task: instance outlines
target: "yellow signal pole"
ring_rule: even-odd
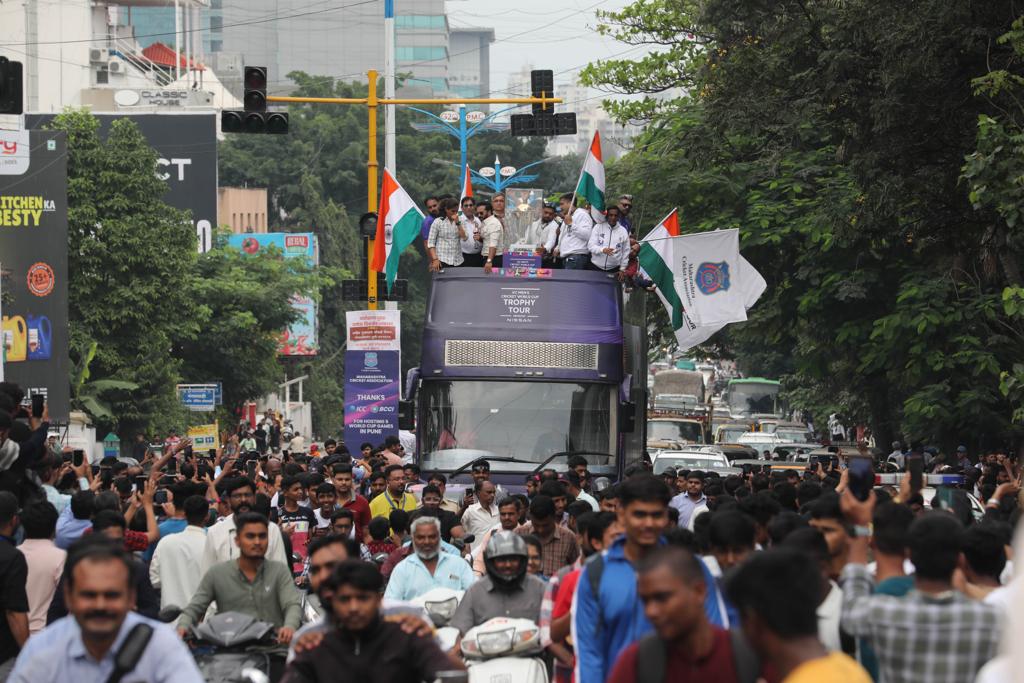
[[[308,97],[266,96],[267,102],[288,103],[354,105],[366,105],[368,110],[368,148],[367,171],[368,191],[367,212],[377,211],[378,205],[377,189],[378,185],[377,132],[377,111],[379,106],[409,105],[488,104],[539,104],[548,105],[562,103],[562,98],[543,97],[537,98],[471,98],[465,99],[397,98],[383,99],[377,97],[377,71],[371,69],[368,73],[368,96],[364,98],[330,98]],[[374,238],[369,239],[367,271],[368,310],[378,310],[376,273],[370,267],[374,250]],[[384,216],[378,216],[378,220],[383,220]]]

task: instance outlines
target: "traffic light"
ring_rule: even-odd
[[[553,70],[533,70],[531,73],[531,97],[536,98],[551,97],[554,89]],[[554,105],[547,103],[534,103],[532,106],[533,114],[537,115],[554,114]]]
[[[222,133],[275,134],[286,134],[289,130],[289,115],[284,112],[267,112],[267,68],[246,66],[244,70],[243,87],[244,85],[243,100],[244,111],[230,110],[222,111],[221,128]]]
[[[5,57],[0,56],[0,114],[10,114],[19,115],[23,113],[23,72],[21,63],[10,61]]]
[[[267,83],[267,68],[247,66],[244,69],[244,108],[246,112],[265,112],[267,107],[266,97]]]

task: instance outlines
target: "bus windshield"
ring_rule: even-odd
[[[730,383],[727,389],[727,402],[733,416],[748,416],[757,414],[770,415],[777,415],[782,412],[778,399],[780,388],[778,383],[742,382],[735,381]]]
[[[593,471],[614,471],[615,466],[617,387],[612,385],[563,382],[425,380],[418,391],[420,450],[424,470],[453,470],[478,457],[502,456],[514,459],[513,463],[492,463],[501,469],[529,472],[553,454],[562,451],[584,451]],[[552,460],[552,466],[564,465],[566,457]],[[607,454],[601,457],[590,453]]]

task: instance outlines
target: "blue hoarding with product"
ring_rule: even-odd
[[[254,255],[274,247],[282,253],[285,258],[304,258],[308,266],[312,267],[318,264],[318,248],[316,236],[312,233],[252,233],[231,235],[228,239],[228,245],[247,254]],[[318,354],[317,307],[315,301],[309,297],[294,295],[291,300],[292,307],[301,312],[301,317],[281,334],[278,351],[279,355],[294,356],[310,356]]]
[[[364,441],[376,445],[382,444],[386,436],[398,435],[398,404],[400,387],[399,376],[399,352],[389,350],[345,351],[344,422],[344,441],[354,452]]]

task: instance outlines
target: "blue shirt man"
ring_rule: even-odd
[[[410,600],[419,596],[434,588],[447,588],[463,592],[475,582],[475,576],[469,564],[458,555],[453,555],[440,551],[441,533],[440,521],[435,517],[422,516],[413,520],[411,531],[414,552],[397,564],[391,575],[384,595],[385,599],[400,600]]]
[[[692,515],[697,508],[706,504],[707,500],[702,491],[703,487],[703,474],[698,471],[688,473],[686,481],[686,490],[672,498],[670,505],[679,511],[679,517],[678,526],[687,528]]]
[[[136,666],[122,679],[122,683],[204,683],[189,650],[169,626],[131,612],[136,596],[131,572],[133,560],[120,543],[97,534],[75,544],[67,559],[65,588],[69,613],[29,639],[23,647],[7,680],[12,683],[35,683],[41,681],[72,681],[83,683],[108,680],[115,666],[115,658],[128,635],[137,625],[144,624],[152,628],[152,634]]]

